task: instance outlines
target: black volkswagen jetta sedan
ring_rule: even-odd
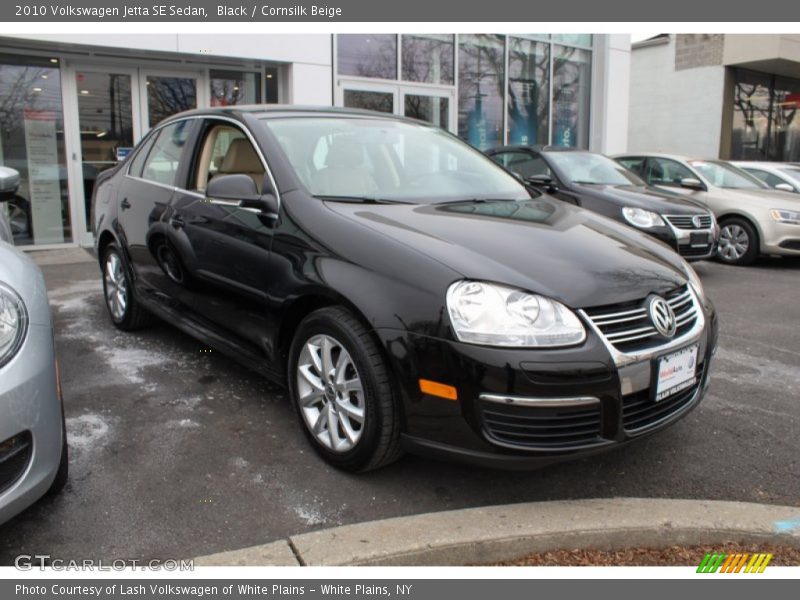
[[[570,148],[526,146],[503,146],[486,151],[488,155],[524,180],[526,184],[560,199],[604,215],[641,230],[666,243],[689,261],[714,257],[719,237],[719,229],[712,212],[698,204],[681,196],[649,187],[642,179],[613,160],[601,154]]]
[[[333,465],[350,471],[385,466],[405,450],[509,467],[538,465],[611,448],[665,427],[688,413],[702,398],[717,337],[716,315],[695,273],[678,255],[648,236],[612,220],[543,195],[534,198],[516,178],[478,151],[439,128],[407,119],[345,109],[253,106],[190,111],[163,121],[146,136],[124,163],[99,177],[94,200],[94,226],[107,306],[114,325],[133,331],[156,316],[288,387],[301,425],[314,448]]]

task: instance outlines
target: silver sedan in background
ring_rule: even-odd
[[[56,361],[51,316],[44,279],[38,266],[24,254],[6,242],[0,241],[0,523],[7,521],[46,494],[58,491],[66,484],[68,468],[67,446],[60,386]]]

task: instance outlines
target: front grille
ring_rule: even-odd
[[[604,441],[600,438],[601,426],[601,416],[600,403],[590,406],[536,407],[509,405],[485,401],[480,401],[480,410],[485,432],[490,439],[506,446],[527,448],[566,449],[573,447],[581,447]]]
[[[712,225],[712,219],[710,215],[706,214],[707,215],[667,215],[665,217],[674,227],[687,230],[698,229],[709,229]],[[698,219],[698,224],[693,223],[696,216]]]
[[[656,330],[644,305],[646,298],[642,300],[619,305],[615,305],[585,310],[586,314],[603,335],[618,351],[626,353],[639,351],[663,345],[666,341]],[[690,330],[697,320],[697,307],[688,286],[683,286],[664,296],[675,314],[677,327],[675,337],[679,337]]]
[[[678,251],[681,256],[688,257],[706,256],[710,253],[712,248],[711,244],[706,245],[701,247],[697,247],[687,244],[678,246]]]
[[[664,420],[681,411],[689,405],[702,382],[703,371],[704,367],[702,363],[697,368],[695,384],[688,388],[658,402],[652,400],[650,388],[623,397],[623,426],[626,432],[642,432],[654,427]]]
[[[12,486],[26,470],[32,453],[32,439],[29,432],[24,432],[0,443],[0,495]]]

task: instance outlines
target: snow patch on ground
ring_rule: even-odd
[[[236,457],[231,460],[231,464],[238,469],[244,469],[249,466],[249,462],[245,459],[241,457]]]
[[[191,419],[182,419],[178,420],[171,420],[166,423],[166,427],[169,429],[184,429],[199,428],[200,424],[195,421]]]
[[[319,509],[315,507],[303,506],[298,506],[293,508],[296,516],[308,526],[314,526],[327,523],[327,520]]]
[[[104,417],[98,414],[92,413],[66,419],[67,436],[70,449],[85,452],[91,451],[102,447],[106,442],[111,429],[110,424]]]
[[[111,367],[132,384],[145,384],[146,380],[140,373],[144,368],[161,366],[170,362],[169,358],[163,354],[148,349],[100,346],[97,350]]]

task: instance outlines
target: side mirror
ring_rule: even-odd
[[[260,192],[254,180],[249,175],[241,174],[218,175],[209,181],[206,191],[206,196],[210,202],[219,204],[239,206],[243,208],[254,209],[266,214],[277,216],[279,207],[276,196],[270,191]],[[269,185],[265,176],[265,190],[271,190],[271,185]]]
[[[544,174],[538,174],[526,178],[525,181],[530,185],[537,187],[544,187],[547,192],[553,192],[557,190],[557,186],[555,184],[553,179],[550,175]]]
[[[794,192],[796,191],[793,186],[787,183],[780,183],[776,185],[775,184],[774,189],[782,191],[790,192]]]
[[[680,186],[687,189],[704,191],[706,189],[704,184],[699,180],[695,178],[684,178],[680,180]]]
[[[14,198],[19,186],[20,180],[20,175],[18,171],[14,169],[6,167],[0,167],[0,202],[10,201]]]

